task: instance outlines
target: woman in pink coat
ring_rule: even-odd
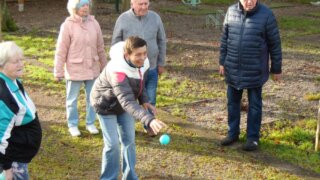
[[[61,26],[56,48],[54,68],[54,76],[56,81],[60,81],[65,78],[66,80],[66,104],[67,118],[69,131],[72,136],[80,136],[81,134],[78,128],[79,117],[78,113],[77,104],[80,89],[83,83],[85,85],[86,99],[86,129],[92,134],[98,134],[99,132],[94,123],[96,117],[93,108],[90,103],[90,93],[95,80],[98,76],[106,64],[106,58],[103,38],[100,26],[93,16],[89,14],[90,6],[90,0],[69,0],[67,7],[70,15]]]

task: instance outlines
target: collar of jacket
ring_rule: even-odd
[[[84,22],[83,18],[75,14],[71,16],[70,16],[69,20],[74,22],[82,24],[86,22],[86,21],[90,21],[90,20],[94,19],[94,16],[90,15],[87,16],[87,20],[85,21]]]
[[[147,18],[147,17],[149,13],[149,9],[146,15],[142,16],[137,16],[135,13],[133,8],[130,9],[130,14],[134,17],[135,17],[140,20],[143,19]]]
[[[16,92],[20,89],[19,88],[14,82],[15,81],[11,79],[1,72],[0,74],[0,78],[2,78],[6,83],[12,92]]]
[[[251,15],[255,13],[259,9],[260,5],[260,4],[261,3],[257,2],[255,7],[250,11],[247,11],[247,12],[244,10],[242,5],[240,1],[238,3],[238,10],[242,12],[244,14]]]
[[[128,60],[124,57],[124,59],[128,65],[133,68],[137,68],[140,69],[141,67],[138,67],[136,66],[131,62],[131,60]],[[142,67],[143,67],[143,66]]]

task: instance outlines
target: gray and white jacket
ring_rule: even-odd
[[[95,82],[93,88],[91,92],[91,102],[96,112],[97,113],[103,115],[111,115],[113,114],[118,115],[124,112],[128,112],[130,114],[136,119],[140,119],[142,123],[148,127],[149,127],[150,122],[156,118],[141,106],[144,103],[148,102],[148,98],[145,91],[144,82],[144,78],[146,74],[149,67],[149,62],[148,58],[144,61],[144,66],[140,68],[136,68],[129,65],[124,58],[124,42],[120,42],[111,47],[110,52],[111,61],[109,62]]]
[[[154,69],[158,66],[165,66],[166,48],[166,36],[163,24],[161,19],[159,15],[153,11],[149,11],[145,16],[135,16],[133,9],[129,9],[129,10],[121,14],[118,18],[115,25],[112,38],[112,45],[116,44],[117,42],[124,41],[130,36],[138,36],[143,39],[147,42],[148,53],[148,57],[150,61],[150,69]]]

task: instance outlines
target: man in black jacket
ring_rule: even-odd
[[[247,89],[248,94],[249,106],[247,122],[247,141],[243,147],[243,150],[250,151],[257,149],[259,140],[262,115],[262,87],[269,77],[269,71],[272,75],[272,79],[276,81],[280,80],[281,75],[282,57],[280,36],[275,17],[270,9],[254,0],[240,0],[239,3],[230,6],[228,10],[224,21],[223,32],[221,40],[219,67],[219,73],[225,76],[226,83],[228,84],[227,94],[228,104],[228,127],[229,125],[228,135],[220,143],[224,146],[231,145],[239,139],[240,129],[240,106],[243,90]],[[269,56],[271,60],[271,66],[269,69]]]

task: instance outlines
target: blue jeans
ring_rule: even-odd
[[[145,83],[145,88],[149,99],[149,103],[153,105],[154,107],[156,104],[156,97],[158,82],[158,69],[159,68],[149,69]]]
[[[79,119],[78,109],[77,105],[79,93],[82,85],[83,83],[85,84],[86,104],[86,124],[89,125],[95,124],[94,123],[96,117],[95,114],[93,107],[90,102],[90,94],[95,80],[76,81],[68,80],[66,82],[66,107],[67,115],[68,127],[78,127]]]
[[[262,87],[259,87],[255,88],[251,88],[247,89],[248,93],[249,108],[247,116],[247,140],[259,141],[262,116]],[[228,136],[233,138],[239,136],[240,132],[240,108],[243,91],[244,90],[238,90],[230,86],[228,86],[227,92],[228,104],[227,102],[228,110],[228,124],[229,128],[228,132]]]
[[[26,163],[13,162],[12,164],[13,178],[15,180],[29,180],[28,164]]]
[[[134,180],[138,178],[135,172],[136,157],[135,134],[135,119],[129,114],[126,112],[119,115],[102,115],[98,114],[99,121],[103,136],[104,141],[104,145],[102,157],[101,180],[114,180],[118,179],[119,172],[120,168],[120,143],[121,145],[122,171],[122,179],[127,179]]]

